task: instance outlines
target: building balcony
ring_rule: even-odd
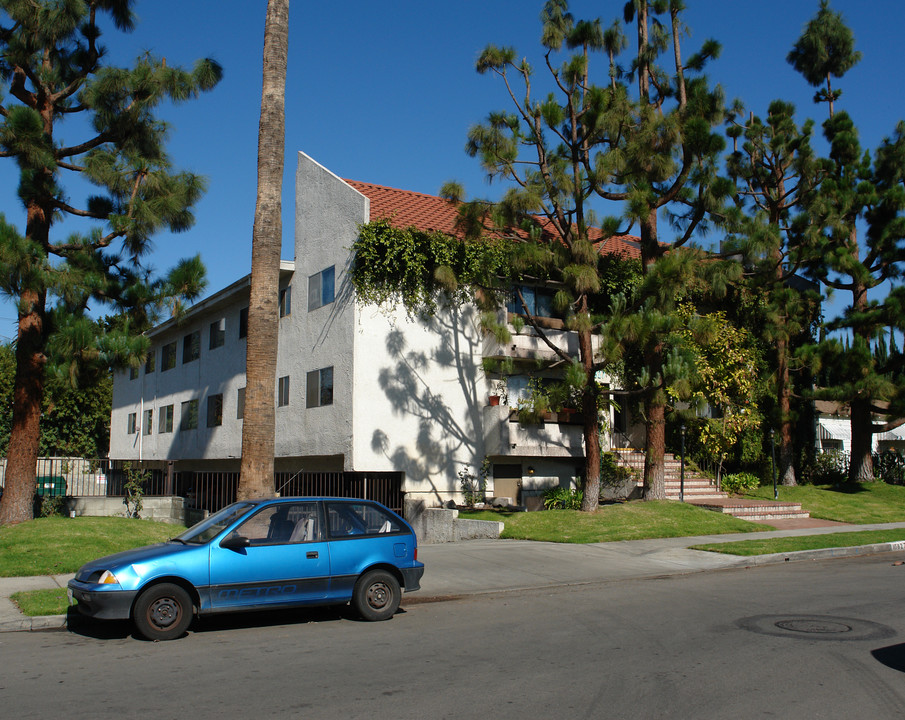
[[[504,405],[483,407],[485,451],[488,456],[505,457],[546,457],[579,458],[584,456],[583,428],[580,414],[571,412],[547,413],[540,422],[527,425],[519,424],[517,410]]]

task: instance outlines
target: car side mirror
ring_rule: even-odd
[[[223,548],[237,551],[249,547],[250,543],[249,538],[239,535],[234,535],[230,534],[219,544]]]

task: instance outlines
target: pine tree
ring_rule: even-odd
[[[888,425],[873,425],[874,414],[889,416],[887,406],[877,404],[877,400],[887,402],[897,395],[897,384],[873,353],[872,345],[889,318],[888,301],[869,300],[869,292],[900,275],[905,231],[901,215],[905,205],[902,183],[905,172],[905,125],[900,123],[894,136],[883,141],[873,158],[860,147],[856,125],[846,113],[833,113],[833,103],[840,93],[831,89],[829,76],[840,77],[860,59],[861,53],[854,50],[854,38],[840,15],[829,10],[827,0],[822,0],[817,16],[809,23],[788,59],[810,84],[817,85],[826,80],[826,89],[815,96],[815,102],[829,101],[830,117],[823,125],[824,135],[830,146],[829,157],[821,160],[823,177],[817,192],[807,199],[798,222],[802,242],[809,244],[808,273],[826,287],[850,293],[851,303],[843,315],[828,324],[827,329],[842,334],[842,341],[832,335],[804,352],[803,356],[828,382],[818,390],[817,396],[850,404],[852,444],[849,479],[853,481],[873,480],[872,435]],[[865,238],[859,238],[860,224],[866,220],[868,228]]]
[[[70,377],[77,378],[82,365],[139,365],[148,343],[140,335],[167,305],[177,309],[181,300],[194,298],[203,287],[203,267],[198,258],[181,263],[167,278],[155,278],[144,262],[152,234],[159,229],[186,231],[194,221],[190,209],[204,191],[204,179],[190,173],[174,171],[164,149],[167,127],[153,116],[154,109],[163,101],[184,101],[216,86],[222,69],[212,60],[200,60],[191,71],[168,67],[165,61],[143,54],[131,68],[104,67],[99,19],[106,16],[118,30],[129,31],[133,26],[132,0],[84,0],[76,3],[45,0],[3,0],[0,4],[0,74],[8,92],[0,107],[0,157],[14,158],[20,170],[19,194],[26,212],[23,234],[5,220],[0,225],[0,275],[3,291],[19,302],[13,417],[6,467],[6,487],[0,507],[0,525],[31,518],[45,376],[54,346],[65,360]],[[72,172],[93,185],[98,193],[76,207],[64,191],[63,177]],[[121,318],[103,334],[96,333],[87,312],[107,305]],[[56,222],[65,217],[96,224],[91,230],[71,232],[64,238],[53,232]],[[88,134],[81,142],[65,144],[59,131],[70,118],[84,118],[73,128]]]
[[[852,444],[849,478],[852,482],[872,480],[872,434],[888,428],[873,421],[874,415],[889,415],[888,409],[876,401],[890,402],[899,392],[895,381],[873,351],[873,343],[890,321],[891,299],[871,300],[868,295],[888,280],[898,278],[905,255],[905,191],[905,124],[900,124],[894,137],[885,139],[873,157],[861,150],[856,128],[846,112],[838,112],[824,124],[824,133],[830,145],[830,156],[822,161],[824,176],[818,191],[805,203],[800,230],[803,240],[809,244],[808,274],[828,288],[848,293],[852,301],[843,314],[826,325],[828,330],[842,334],[842,341],[832,335],[807,350],[804,357],[827,380],[816,396],[850,404]],[[866,221],[867,233],[859,239],[859,224]]]
[[[625,5],[625,19],[637,26],[637,49],[632,69],[637,82],[637,97],[630,116],[619,130],[622,140],[599,166],[597,194],[605,199],[627,203],[626,217],[639,226],[642,265],[646,278],[639,292],[640,311],[634,340],[642,348],[643,368],[641,378],[647,436],[644,476],[645,498],[665,499],[666,388],[692,370],[668,361],[668,336],[678,328],[676,303],[688,293],[692,283],[701,282],[719,294],[738,271],[734,265],[707,260],[690,245],[694,236],[706,230],[711,213],[720,212],[730,184],[717,175],[717,161],[726,143],[713,129],[725,118],[721,92],[710,88],[701,71],[709,60],[719,55],[720,47],[713,39],[704,42],[700,51],[683,63],[681,52],[681,0],[659,1],[633,0]],[[667,212],[676,231],[673,239],[667,241],[659,232],[658,215]],[[674,65],[671,72],[657,64],[658,57],[672,47]],[[656,17],[665,12],[671,18],[668,26]]]
[[[807,23],[803,33],[787,56],[787,61],[799,72],[803,75],[809,84],[815,87],[825,84],[814,96],[814,103],[828,102],[830,118],[834,113],[834,104],[841,94],[841,90],[832,90],[831,77],[840,78],[861,59],[861,52],[854,50],[854,38],[852,32],[845,24],[841,14],[830,10],[828,0],[821,0],[819,9],[815,17]]]
[[[479,72],[494,72],[504,80],[515,111],[491,113],[487,123],[470,130],[468,152],[479,157],[490,178],[504,178],[514,183],[496,207],[496,231],[519,224],[530,233],[534,216],[543,220],[518,255],[528,258],[516,269],[561,287],[556,300],[568,316],[567,327],[578,334],[580,351],[575,359],[547,340],[566,362],[577,362],[582,380],[582,407],[585,414],[586,475],[585,510],[596,500],[599,441],[595,418],[600,392],[594,379],[596,372],[632,345],[639,348],[643,366],[635,392],[644,399],[647,430],[645,498],[665,498],[664,460],[667,387],[679,385],[692,368],[669,350],[669,338],[682,324],[676,313],[677,303],[693,283],[703,281],[711,287],[726,286],[726,268],[718,262],[702,262],[702,252],[686,246],[729,190],[729,185],[716,177],[716,160],[725,143],[713,129],[723,119],[720,93],[711,90],[699,71],[720,49],[712,40],[683,65],[681,53],[681,2],[650,4],[645,0],[627,4],[626,17],[637,25],[638,45],[630,71],[639,84],[634,99],[630,86],[617,80],[615,52],[625,45],[611,28],[604,34],[600,21],[575,21],[563,0],[550,0],[542,12],[545,64],[557,92],[535,100],[533,67],[518,59],[514,50],[488,46],[477,63]],[[601,201],[639,227],[644,278],[631,297],[624,297],[608,309],[609,319],[594,312],[600,287],[596,243],[618,232],[619,218],[604,219],[596,231],[594,205]],[[610,70],[606,85],[595,85],[591,78],[589,58],[600,50],[607,54]],[[663,242],[657,230],[658,212],[669,209],[678,232],[674,242]],[[655,59],[671,46],[676,64],[673,75],[655,65]],[[671,34],[652,15],[661,12],[669,13]],[[553,59],[564,47],[573,51],[560,66]],[[601,335],[603,355],[595,355],[592,336]],[[529,314],[526,319],[542,338],[545,332]]]
[[[729,173],[738,184],[737,198],[738,212],[730,214],[727,224],[731,234],[724,252],[742,254],[752,284],[764,301],[763,334],[768,344],[774,348],[776,397],[779,429],[779,478],[783,485],[795,485],[795,437],[792,408],[792,344],[816,315],[816,298],[809,296],[796,281],[801,255],[790,234],[792,220],[800,210],[800,206],[819,183],[819,168],[810,143],[812,124],[809,120],[800,129],[794,121],[795,106],[781,101],[774,101],[769,108],[766,121],[752,114],[744,123],[735,118],[742,112],[740,106],[733,115],[728,132],[734,143],[733,151],[726,160]]]

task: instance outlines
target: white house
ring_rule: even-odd
[[[281,263],[279,352],[277,361],[276,470],[399,472],[406,497],[433,506],[461,496],[461,471],[479,475],[482,464],[490,470],[487,493],[527,502],[549,485],[569,483],[583,465],[582,426],[563,417],[526,427],[515,422],[511,412],[528,376],[510,380],[508,404],[489,405],[495,379],[485,377],[481,359],[487,356],[524,358],[533,369],[547,348],[526,329],[505,346],[480,331],[476,307],[467,305],[445,310],[426,322],[410,321],[403,310],[392,311],[356,302],[347,274],[360,224],[387,217],[394,225],[455,234],[455,206],[442,198],[341,179],[300,151],[297,170],[295,260]],[[192,307],[180,321],[171,320],[152,330],[148,362],[138,371],[119,372],[114,379],[110,458],[174,463],[176,471],[238,471],[245,381],[245,341],[249,284],[247,276]],[[637,257],[637,245],[629,238],[612,238],[603,251]]]

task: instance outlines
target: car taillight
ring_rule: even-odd
[[[418,559],[418,551],[417,547],[415,547],[414,552],[414,560],[417,561]]]

